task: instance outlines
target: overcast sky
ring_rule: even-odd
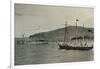
[[[65,6],[67,7],[61,6],[63,7],[59,6],[61,7],[57,6],[47,6],[39,5],[19,4],[15,4],[15,14],[14,12],[15,16],[15,24],[14,22],[15,26],[15,37],[22,37],[22,34],[25,34],[26,37],[32,34],[38,33],[39,32],[43,32],[53,30],[55,29],[64,27],[65,21],[67,21],[69,26],[71,25],[75,25],[75,19],[79,19],[78,25],[81,26],[84,24],[85,27],[93,27],[94,23],[93,25],[94,22],[93,19],[94,21],[93,10],[94,12],[93,8],[89,8],[75,7],[69,7]]]

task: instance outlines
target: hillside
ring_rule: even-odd
[[[35,35],[30,35],[29,38],[31,38],[33,40],[41,40],[52,41],[63,40],[64,36],[64,32],[65,28],[62,28],[58,29],[46,32],[39,33],[33,34]],[[67,28],[67,32],[66,37],[67,35],[68,40],[70,40],[77,37],[83,37],[84,35],[87,39],[91,39],[89,38],[93,39],[94,37],[94,29],[92,28],[85,28],[78,26],[76,31],[76,27],[74,26],[68,26]],[[75,30],[77,34],[75,37]]]

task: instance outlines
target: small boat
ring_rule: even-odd
[[[79,44],[81,45],[77,45],[80,43],[76,40],[78,39],[75,39],[75,44],[68,43],[67,38],[67,22],[65,22],[65,30],[64,39],[63,43],[58,42],[59,49],[74,50],[91,50],[93,48],[93,44],[92,43],[90,47],[84,39],[84,38],[83,36],[83,41]],[[80,20],[76,19],[76,30],[77,32],[77,22]],[[77,34],[75,31],[75,37]],[[84,24],[83,27],[84,29]],[[85,43],[84,44],[84,42],[85,42]]]
[[[35,44],[48,44],[48,42],[46,41],[42,41],[38,40],[40,41],[35,41]]]

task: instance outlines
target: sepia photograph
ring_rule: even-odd
[[[83,7],[65,6],[59,6],[47,5],[31,4],[27,4],[15,3],[14,6],[14,65],[31,65],[38,64],[63,63],[78,62],[89,61],[93,61],[94,59],[94,8],[88,7]]]

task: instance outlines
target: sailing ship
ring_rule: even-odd
[[[84,35],[83,37],[83,41],[79,44],[78,40],[77,42],[77,36],[76,38],[77,34],[77,31],[76,33],[77,29],[77,22],[80,20],[76,19],[76,25],[75,38],[76,36],[75,43],[74,44],[70,43],[68,43],[68,40],[67,35],[68,37],[67,30],[67,22],[65,22],[65,26],[64,39],[62,43],[58,42],[59,49],[73,50],[91,50],[93,48],[93,44],[89,46],[85,40],[84,39]],[[84,29],[84,24],[83,27]]]

